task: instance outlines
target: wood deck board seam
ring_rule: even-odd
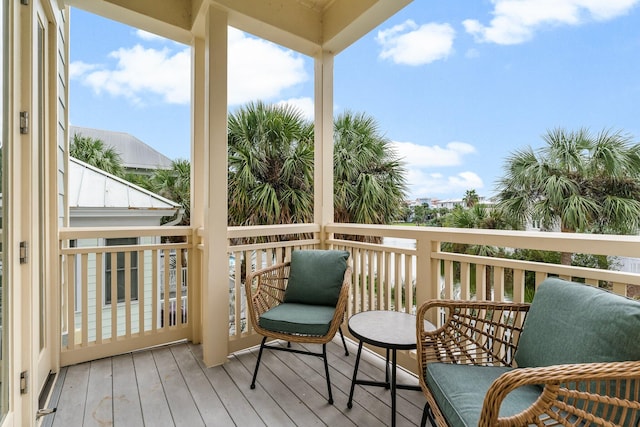
[[[293,426],[297,427],[318,426],[388,426],[390,421],[390,397],[388,389],[357,385],[352,409],[347,409],[346,403],[351,382],[357,348],[353,342],[348,341],[349,357],[345,356],[341,341],[337,339],[327,345],[334,404],[328,405],[325,374],[322,358],[286,352],[264,351],[255,390],[249,387],[257,356],[257,347],[231,355],[225,365],[208,368],[203,363],[201,346],[186,342],[135,352],[62,368],[57,376],[49,406],[59,406],[59,411],[43,422],[42,427],[82,427],[95,425],[104,408],[98,404],[111,393],[111,422],[120,426],[126,419],[132,425],[177,426],[190,419],[189,425],[222,426]],[[419,424],[424,403],[422,393],[402,389],[398,394],[397,427],[415,426]],[[369,353],[361,359],[359,378],[384,379],[384,359]],[[408,373],[403,373],[400,378],[410,381],[413,377]],[[303,346],[306,350],[316,351],[318,346]]]
[[[256,381],[256,388],[251,390],[249,386],[253,372],[248,369],[242,361],[242,358],[246,358],[250,355],[247,353],[236,359],[238,368],[234,368],[233,364],[225,364],[224,369],[233,380],[238,389],[267,426],[273,424],[296,426],[295,422],[287,412],[280,404],[278,399],[274,398],[265,388],[265,382]],[[262,370],[263,366],[261,367],[258,379],[263,375],[265,375],[273,377],[272,381],[277,381],[282,385],[281,381],[268,369]],[[245,373],[241,383],[233,371],[239,369],[243,369]],[[263,355],[263,360],[265,359],[265,355]]]
[[[215,386],[211,381],[206,371],[208,368],[205,367],[202,358],[201,346],[197,346],[191,343],[188,343],[188,348],[191,355],[193,356],[195,363],[198,367],[209,385],[212,389],[215,396],[220,405],[224,410],[227,415],[228,419],[235,425],[236,425],[231,414],[228,409],[224,403],[220,394]]]

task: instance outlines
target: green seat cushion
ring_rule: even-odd
[[[518,367],[535,367],[562,364],[640,360],[640,302],[635,301],[597,288],[556,278],[547,278],[538,288],[525,321],[515,356]]]
[[[325,306],[335,306],[338,300],[347,266],[347,262],[350,252],[338,250],[298,250],[292,252],[288,283],[284,297],[284,303],[290,303],[311,304]]]
[[[270,331],[291,334],[322,336],[328,332],[336,307],[330,306],[311,305],[294,303],[283,303],[265,312],[259,319],[259,326]]]
[[[443,414],[451,427],[477,427],[479,421],[484,398],[492,382],[504,373],[514,369],[507,367],[464,365],[441,363],[427,363],[425,373],[425,380]],[[509,393],[503,402],[500,409],[500,416],[511,416],[521,412],[534,403],[543,391],[541,387],[529,385],[520,387]]]

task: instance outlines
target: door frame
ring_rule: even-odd
[[[11,385],[13,425],[32,426],[37,425],[38,397],[50,371],[58,371],[56,355],[59,351],[59,340],[54,339],[56,330],[59,330],[59,320],[54,317],[59,311],[59,298],[55,297],[57,285],[55,273],[57,269],[57,226],[50,216],[56,214],[57,185],[55,171],[57,145],[55,127],[57,92],[56,54],[57,34],[53,11],[49,0],[31,0],[27,5],[13,1],[16,9],[13,16],[18,24],[13,34],[16,50],[15,63],[11,71],[14,90],[14,104],[10,111],[13,120],[24,110],[29,114],[26,123],[18,122],[11,131],[14,154],[11,173],[14,177],[12,185],[12,214],[17,232],[11,244],[15,247],[26,241],[27,263],[20,263],[19,252],[13,255],[17,273],[13,281],[13,311],[10,315],[14,366],[11,370],[15,383]],[[45,285],[41,303],[40,283]],[[21,385],[21,373],[26,373],[26,378]],[[22,124],[28,124],[28,129],[21,129]]]
[[[57,286],[57,234],[56,219],[57,193],[56,166],[57,134],[56,129],[57,75],[57,31],[53,12],[49,0],[31,0],[32,10],[32,64],[31,68],[32,100],[31,138],[33,150],[30,162],[39,171],[37,175],[31,175],[35,180],[31,186],[36,195],[32,201],[32,285],[31,306],[32,349],[36,358],[33,373],[35,382],[34,391],[37,411],[39,394],[46,382],[50,372],[58,370],[55,354],[59,354],[59,340],[54,339],[58,324],[59,298],[55,297]],[[42,28],[41,40],[37,37]]]

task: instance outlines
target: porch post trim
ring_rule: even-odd
[[[321,225],[320,239],[322,247],[326,247],[326,240],[332,237],[326,234],[325,226],[334,221],[333,176],[333,88],[334,54],[327,51],[321,51],[315,56],[314,69],[315,114],[314,151],[314,222]]]
[[[203,277],[204,253],[196,246],[200,241],[197,231],[205,228],[205,216],[206,184],[207,178],[205,165],[206,151],[205,147],[206,131],[205,102],[205,61],[206,55],[204,38],[195,38],[192,43],[192,62],[191,66],[192,80],[191,90],[192,94],[191,116],[192,124],[191,163],[190,180],[191,184],[190,201],[191,211],[190,224],[194,231],[192,238],[194,256],[188,262],[189,273],[188,277],[191,284],[192,293],[188,301],[189,305],[188,310],[190,314],[192,327],[192,343],[202,343],[202,315],[203,309],[201,305],[202,297]]]
[[[205,140],[206,178],[205,183],[207,199],[205,209],[204,258],[202,309],[202,342],[204,363],[208,366],[220,365],[226,361],[228,353],[229,291],[228,285],[227,224],[227,156],[227,62],[228,12],[210,6],[206,16],[205,33]]]

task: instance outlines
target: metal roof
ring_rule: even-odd
[[[102,210],[119,209],[136,210],[141,212],[154,210],[157,216],[171,216],[180,208],[179,204],[110,174],[77,159],[69,157],[69,205],[70,209],[94,208]]]
[[[142,169],[146,170],[165,169],[170,169],[173,161],[139,139],[125,132],[120,132],[75,126],[69,126],[69,137],[71,142],[75,134],[85,137],[101,140],[106,146],[115,149],[121,157],[124,167],[128,169]]]

